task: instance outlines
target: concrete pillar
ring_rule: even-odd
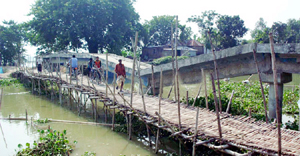
[[[269,83],[269,99],[268,103],[269,115],[269,119],[275,119],[276,117],[276,108],[275,91],[273,78],[273,74],[271,73],[261,73],[261,77],[263,82],[265,83]],[[280,113],[282,116],[282,109],[283,93],[283,89],[284,83],[287,83],[292,81],[292,74],[288,73],[277,73],[278,91],[279,101],[280,109]]]
[[[273,83],[269,83],[269,99],[268,104],[269,114],[269,118],[271,119],[273,119],[271,118],[276,119],[276,106],[275,91],[275,87]],[[280,109],[280,114],[282,114],[282,109],[283,93],[283,89],[284,85],[281,83],[282,84],[278,84],[278,94]]]

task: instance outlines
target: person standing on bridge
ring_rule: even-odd
[[[99,80],[100,83],[101,81],[101,76],[99,72],[101,72],[101,60],[100,62],[98,55],[96,58],[96,62],[95,60],[94,65],[96,69],[94,70],[96,70],[95,73],[96,73],[94,76],[94,81],[96,79],[96,75],[98,76]]]
[[[119,64],[116,65],[115,70],[115,71],[117,75],[117,86],[116,90],[117,89],[120,87],[120,92],[124,92],[122,91],[126,76],[125,66],[122,64],[122,60],[120,59],[119,59]]]
[[[38,59],[36,61],[38,73],[41,73],[42,71],[42,65],[43,59],[42,61],[41,57],[38,57]]]
[[[68,65],[72,64],[71,65],[71,68],[70,71],[71,69],[70,74],[70,78],[72,76],[72,72],[74,72],[75,78],[77,78],[77,73],[78,65],[78,61],[75,55],[74,54],[70,60],[69,59]]]
[[[90,80],[92,80],[91,77],[92,71],[94,64],[92,57],[91,59],[90,57],[87,68],[88,72],[88,76],[90,77]]]

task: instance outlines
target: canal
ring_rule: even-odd
[[[54,123],[48,123],[39,126],[40,129],[46,128],[48,124],[54,129],[60,131],[67,130],[67,136],[71,142],[77,141],[76,147],[71,155],[82,155],[87,151],[95,152],[98,155],[113,155],[111,156],[120,155],[155,155],[149,147],[144,145],[144,143],[137,138],[133,138],[133,142],[129,140],[127,135],[114,132],[108,127],[78,124]],[[88,119],[78,116],[69,110],[64,108],[57,104],[51,102],[47,99],[43,97],[34,95],[27,91],[24,87],[4,87],[4,94],[0,114],[0,118],[7,118],[10,114],[12,118],[25,117],[25,111],[27,108],[28,116],[37,119],[43,119],[47,118],[63,120],[82,121],[88,121]],[[39,136],[37,128],[30,125],[30,121],[27,125],[25,121],[16,121],[0,120],[3,132],[0,135],[0,155],[15,155],[18,148],[18,144],[25,146],[26,143],[33,143],[34,140],[38,140]]]

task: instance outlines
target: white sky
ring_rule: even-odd
[[[136,0],[134,6],[137,12],[139,13],[142,23],[146,20],[151,20],[153,16],[166,15],[178,15],[179,20],[182,24],[186,23],[187,19],[193,15],[201,15],[201,13],[207,10],[214,10],[218,13],[224,15],[239,15],[241,19],[245,21],[245,26],[251,30],[254,29],[256,23],[260,17],[264,18],[264,19],[269,27],[275,22],[279,21],[283,22],[287,22],[287,20],[292,18],[296,19],[300,19],[300,0],[252,0],[250,1],[240,0],[182,0]],[[35,0],[0,0],[0,22],[7,20],[14,20],[19,23],[30,20],[30,17],[27,16],[30,10],[32,4],[34,4]],[[196,24],[188,23],[186,24],[192,27],[192,31],[195,33],[199,32]],[[35,55],[35,48],[26,47],[28,55]],[[249,31],[245,38],[249,39],[250,35]]]

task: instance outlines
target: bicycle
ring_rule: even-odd
[[[102,79],[101,78],[101,74],[98,72],[102,72],[101,68],[99,69],[100,68],[97,69],[93,67],[91,72],[93,73],[91,75],[93,76],[91,76],[93,80],[96,80],[94,81],[98,83],[96,84],[100,84]]]

